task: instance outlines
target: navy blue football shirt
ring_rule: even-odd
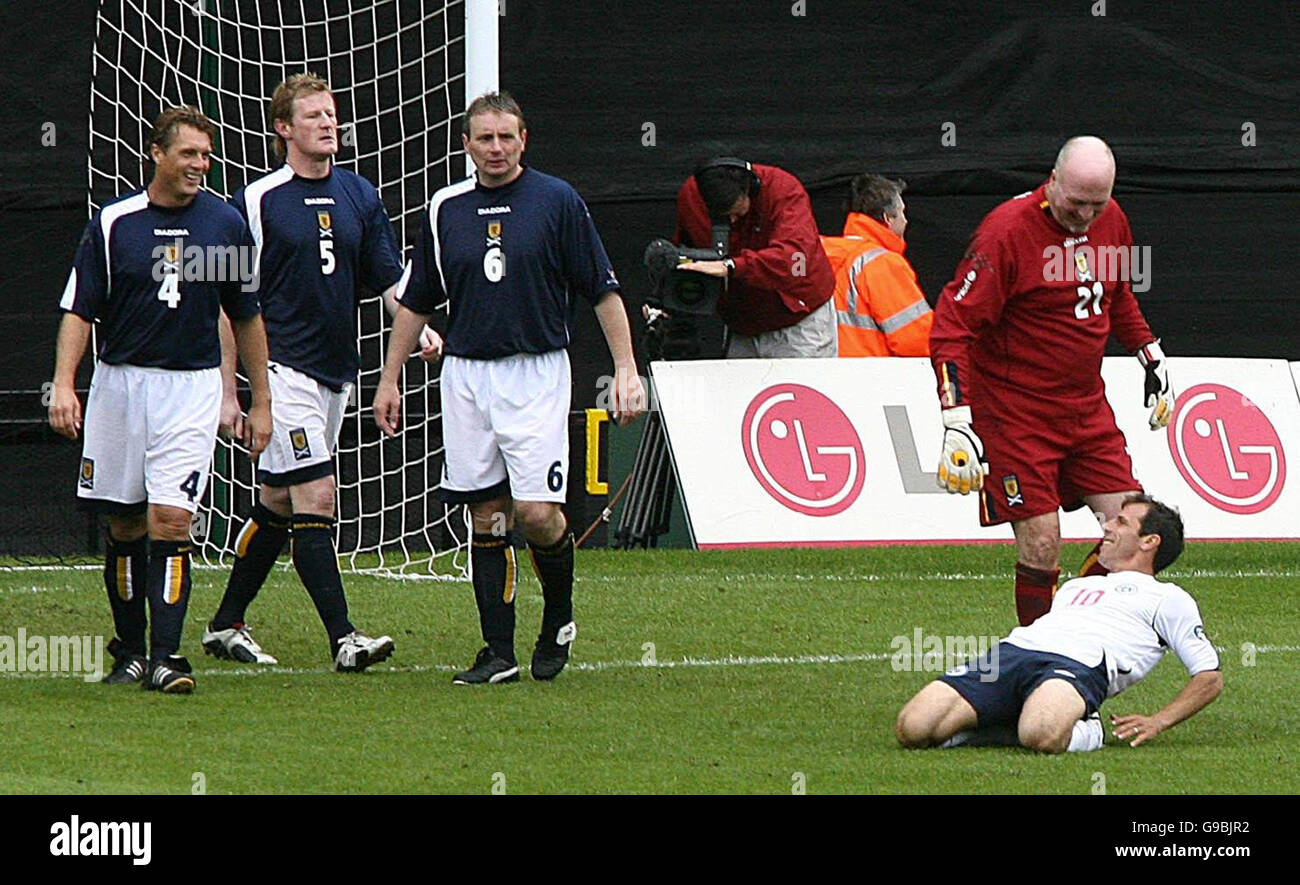
[[[351,171],[335,168],[325,178],[309,179],[297,175],[286,165],[239,190],[232,199],[246,219],[258,251],[259,294],[266,323],[270,360],[298,370],[336,391],[355,378],[359,365],[357,330],[358,282],[381,294],[402,276],[402,259],[389,218],[374,186]]]
[[[79,245],[59,307],[99,326],[98,358],[107,363],[182,370],[206,369],[220,365],[221,354],[217,323],[222,306],[232,319],[245,319],[258,314],[258,295],[246,283],[251,271],[253,244],[243,218],[224,201],[201,190],[186,207],[169,208],[151,204],[144,189],[108,202],[88,223]]]
[[[445,300],[449,301],[444,352],[465,358],[494,359],[520,353],[546,353],[569,345],[577,294],[594,304],[602,294],[620,286],[584,201],[567,182],[526,167],[514,181],[494,189],[481,186],[476,176],[437,191],[429,202],[407,277],[398,293],[403,306],[426,316]]]

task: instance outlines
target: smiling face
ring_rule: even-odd
[[[1159,534],[1141,534],[1141,524],[1151,505],[1143,503],[1129,503],[1124,505],[1116,516],[1103,524],[1103,537],[1097,560],[1110,571],[1132,570],[1154,574],[1154,558],[1162,540]]]
[[[313,162],[321,162],[335,155],[338,150],[338,140],[336,106],[332,94],[326,91],[317,91],[293,99],[293,111],[291,121],[275,120],[275,131],[285,140],[288,159],[292,162],[297,159]]]
[[[489,188],[501,186],[514,180],[522,171],[520,166],[522,155],[526,148],[527,130],[520,130],[520,121],[514,114],[502,113],[495,110],[488,110],[474,115],[469,121],[470,133],[462,136],[464,148],[471,158],[477,170],[479,182]]]
[[[1045,188],[1045,194],[1052,216],[1062,227],[1075,234],[1084,234],[1106,208],[1110,200],[1115,176],[1115,164],[1110,150],[1102,140],[1091,137],[1082,137],[1071,140],[1061,154]]]
[[[212,149],[211,139],[208,134],[190,125],[179,124],[165,150],[157,144],[150,146],[150,153],[156,167],[149,191],[150,199],[157,204],[172,207],[186,205],[194,199],[210,166],[210,157]]]

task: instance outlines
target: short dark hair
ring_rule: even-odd
[[[187,125],[206,133],[215,146],[217,127],[208,117],[195,107],[188,105],[183,105],[166,109],[156,119],[145,145],[146,155],[155,144],[165,153],[174,139],[180,125]]]
[[[513,115],[518,119],[520,133],[526,131],[527,127],[520,105],[509,92],[505,91],[486,93],[475,98],[466,109],[462,123],[462,132],[467,138],[471,133],[471,119],[475,116],[489,112],[494,112]]]
[[[1138,530],[1140,535],[1157,534],[1161,539],[1155,555],[1153,566],[1154,572],[1158,573],[1171,564],[1179,557],[1184,547],[1184,527],[1180,514],[1171,507],[1143,493],[1136,493],[1125,498],[1123,504],[1147,504],[1147,511],[1140,523]]]
[[[751,188],[755,174],[747,169],[733,165],[715,165],[700,169],[694,176],[702,198],[711,218],[726,217],[738,199],[743,196],[753,196]]]
[[[291,124],[293,118],[294,102],[299,98],[322,92],[332,95],[327,81],[315,74],[308,72],[301,72],[288,76],[274,91],[268,110],[268,115],[272,133],[272,149],[277,158],[282,161],[287,157],[287,146],[284,138],[275,131],[275,122],[282,121]]]
[[[885,215],[896,213],[901,193],[906,189],[906,182],[901,179],[894,180],[872,173],[862,173],[854,178],[851,184],[851,192],[849,206],[850,211],[867,215],[879,221],[885,221]]]

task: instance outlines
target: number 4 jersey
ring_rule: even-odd
[[[251,274],[252,241],[243,219],[229,204],[201,190],[189,205],[172,209],[151,204],[143,189],[107,203],[89,222],[81,239],[59,307],[99,326],[98,357],[104,363],[182,370],[204,369],[219,366],[221,357],[217,323],[221,306],[234,319],[250,318],[260,310],[257,295],[246,282]]]
[[[1084,234],[1073,234],[1054,220],[1042,187],[996,206],[979,225],[954,276],[938,298],[930,342],[943,408],[972,404],[978,429],[981,414],[1011,418],[1029,413],[1040,419],[1045,415],[1072,414],[1105,395],[1100,373],[1106,342],[1112,333],[1130,353],[1155,339],[1140,311],[1129,282],[1136,269],[1128,219],[1113,198]]]
[[[1061,654],[1093,668],[1105,659],[1109,682],[1108,697],[1112,697],[1146,676],[1170,648],[1177,654],[1190,675],[1220,668],[1218,653],[1206,635],[1196,601],[1180,587],[1141,572],[1123,571],[1101,576],[1088,576],[1070,580],[1059,588],[1054,597],[1051,610],[1029,626],[1015,629],[1004,640],[1023,649]]]

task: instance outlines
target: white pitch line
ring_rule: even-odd
[[[747,583],[756,580],[778,580],[813,581],[828,583],[899,581],[928,581],[943,582],[966,581],[1006,581],[1010,575],[1008,571],[993,573],[962,572],[858,574],[850,573],[821,574],[753,572],[707,573],[665,575],[661,580],[676,583],[704,583],[708,582]],[[1290,569],[1222,570],[1194,569],[1189,571],[1170,570],[1161,576],[1176,579],[1199,578],[1300,578],[1300,570]],[[69,565],[0,566],[0,573],[79,571],[101,571],[102,564]],[[351,573],[359,576],[405,580],[465,581],[461,576],[441,574],[394,574],[362,569]],[[627,580],[625,575],[588,574],[578,576],[579,583],[621,583]],[[229,566],[194,563],[195,570],[225,571]],[[279,569],[286,572],[292,570],[286,564]]]
[[[639,660],[573,662],[567,669],[574,671],[591,672],[620,669],[654,670],[766,666],[777,665],[815,665],[882,662],[892,660],[899,653],[860,653],[860,654],[737,656],[710,658],[689,657],[646,664]],[[335,671],[327,667],[310,668],[265,666],[197,669],[193,674],[201,677],[246,676],[262,677],[324,675]],[[450,664],[417,665],[378,666],[371,669],[370,673],[393,673],[460,672],[464,667]],[[0,679],[83,678],[83,673],[48,672],[30,673],[0,672]],[[1256,653],[1300,653],[1300,645],[1259,645],[1254,648]],[[1215,646],[1220,653],[1227,653],[1226,647]]]

